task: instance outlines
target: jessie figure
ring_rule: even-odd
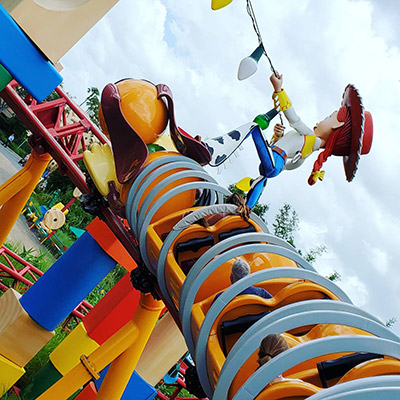
[[[304,160],[314,152],[320,149],[325,149],[318,156],[308,180],[309,185],[313,185],[318,180],[322,180],[325,172],[320,169],[330,155],[342,156],[347,181],[352,181],[357,169],[360,156],[369,152],[372,145],[373,127],[371,114],[364,110],[361,98],[356,88],[350,84],[346,87],[343,96],[341,107],[320,122],[312,129],[305,125],[297,115],[288,96],[282,88],[282,75],[272,75],[270,79],[274,89],[273,97],[275,109],[283,112],[293,130],[283,134],[284,129],[282,125],[278,124],[274,126],[274,135],[271,141],[271,157],[261,157],[260,172],[261,176],[253,181],[247,197],[248,206],[252,207],[260,196],[268,178],[276,176],[284,169],[289,170],[294,169],[303,164]],[[255,143],[258,152],[263,151],[262,146]]]

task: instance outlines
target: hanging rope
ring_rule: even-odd
[[[263,54],[265,55],[269,62],[271,70],[276,77],[278,77],[278,74],[274,67],[270,58],[265,48],[261,35],[260,29],[259,29],[254,10],[252,5],[251,0],[246,0],[247,2],[247,7],[246,7],[248,15],[249,15],[252,21],[253,28],[257,36],[259,44],[262,48],[263,50]],[[283,125],[283,121],[281,113],[279,113],[279,114],[281,125]]]
[[[272,71],[277,78],[279,76],[278,75],[274,67],[270,58],[265,49],[261,35],[256,18],[253,7],[251,1],[252,0],[246,0],[247,2],[247,11],[252,21],[253,27],[254,30],[258,38],[259,45],[262,46],[263,52],[264,54],[267,58],[269,62]]]

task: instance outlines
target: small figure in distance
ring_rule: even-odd
[[[5,143],[4,144],[5,147],[9,146],[11,143],[12,142],[14,141],[14,134],[11,134],[7,139]]]
[[[231,271],[230,277],[231,285],[250,274],[250,266],[244,259],[240,258],[233,263]],[[247,294],[256,295],[266,299],[272,298],[272,295],[265,289],[254,286],[250,286],[242,291],[239,295],[245,295]],[[216,295],[213,302],[223,293],[221,292]]]

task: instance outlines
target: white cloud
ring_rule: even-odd
[[[365,308],[370,298],[370,292],[367,287],[365,283],[357,276],[353,275],[354,276],[347,276],[341,280],[338,284],[347,294],[349,294],[353,302],[353,304],[361,308]]]
[[[370,243],[364,242],[366,253],[369,259],[370,264],[376,271],[382,275],[386,276],[389,269],[389,256],[385,251],[381,249],[376,247]]]

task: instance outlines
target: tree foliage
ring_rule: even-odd
[[[98,88],[96,87],[91,87],[87,89],[88,96],[85,100],[83,104],[86,104],[86,112],[92,121],[94,123],[100,128],[99,118],[98,116],[98,112],[100,104],[100,93]]]
[[[305,255],[304,256],[305,259],[312,264],[316,261],[316,259],[324,253],[327,252],[327,249],[325,245],[318,245],[318,246],[307,251]],[[340,274],[335,271],[336,275],[337,273],[337,278],[331,280],[335,280],[339,278],[340,278]]]
[[[335,269],[332,273],[325,277],[334,282],[339,281],[341,280],[341,276]]]
[[[22,157],[31,152],[31,149],[27,141],[28,130],[18,117],[15,115],[9,118],[5,117],[1,112],[0,115],[0,140],[5,140],[12,132],[15,137],[14,141],[10,145],[11,149]],[[16,88],[17,92],[22,99],[26,99],[31,98],[26,89],[21,86]],[[45,101],[49,101],[59,99],[60,96],[55,90],[49,94],[45,100]],[[62,83],[60,86],[62,87]]]
[[[293,208],[289,203],[284,203],[284,205],[279,209],[278,213],[275,217],[274,223],[272,224],[274,229],[274,234],[290,243],[294,247],[296,247],[294,243],[294,233],[298,230],[299,226],[299,220],[297,212]]]
[[[305,258],[305,260],[312,264],[324,253],[327,252],[326,246],[322,244],[310,249],[304,255],[302,250],[296,248],[294,241],[294,234],[299,228],[299,218],[297,213],[289,203],[285,203],[279,210],[276,216],[273,225],[275,235],[285,240],[293,246],[297,251],[301,255]],[[335,270],[326,277],[332,281],[340,281],[342,276]]]
[[[392,328],[397,321],[397,318],[395,317],[391,317],[393,318],[388,319],[386,323],[385,324],[386,327],[390,329]]]

